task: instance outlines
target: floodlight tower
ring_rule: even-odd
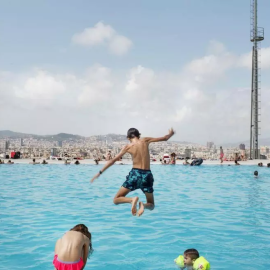
[[[250,138],[250,159],[259,159],[260,157],[259,147],[258,140],[259,133],[260,111],[260,99],[259,101],[261,85],[260,84],[260,55],[261,41],[264,40],[264,28],[257,26],[257,0],[251,0],[251,8],[250,21],[251,25],[250,36],[250,40],[253,44],[252,55],[252,72],[251,95],[251,115]]]

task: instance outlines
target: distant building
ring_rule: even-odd
[[[239,147],[240,150],[245,150],[245,144],[240,144]]]
[[[58,149],[54,148],[51,148],[51,156],[57,156],[57,151],[56,150]]]
[[[268,147],[267,146],[265,150],[266,154],[269,154],[270,152]]]
[[[62,147],[63,143],[63,141],[58,141],[58,147]]]
[[[19,141],[20,142],[20,146],[23,146],[23,139],[21,137]]]
[[[7,139],[5,142],[5,145],[4,149],[7,150],[9,149],[10,143]]]
[[[214,145],[214,142],[207,142],[207,148],[211,149]]]
[[[185,148],[185,159],[186,157],[191,158],[191,149],[187,148],[186,150]]]

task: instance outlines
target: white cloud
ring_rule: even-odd
[[[47,72],[43,71],[39,70],[41,71],[37,71],[35,75],[26,79],[23,86],[20,88],[15,88],[15,96],[19,98],[26,99],[30,99],[34,101],[39,103],[41,102],[42,103],[46,101],[52,101],[57,95],[62,94],[65,92],[65,87],[64,83],[59,80],[52,75],[48,74]]]
[[[263,69],[269,69],[270,67],[270,47],[265,47],[267,48],[262,48],[260,51],[260,67]],[[252,52],[251,52],[244,54],[239,57],[239,60],[237,64],[240,67],[245,67],[251,69],[252,65]]]
[[[196,74],[197,80],[201,81],[202,77],[207,78],[208,78],[209,74],[211,76],[215,75],[216,76],[223,75],[225,71],[226,71],[231,68],[235,65],[236,58],[237,57],[232,54],[228,52],[223,48],[224,49],[217,54],[210,54],[203,57],[199,59],[196,59],[192,61],[188,64],[186,68],[187,72],[189,72],[193,74]]]
[[[181,109],[177,110],[176,109],[176,114],[174,116],[174,121],[176,122],[180,122],[190,116],[191,116],[191,108],[189,108],[185,106],[184,105]]]
[[[79,105],[86,106],[90,106],[98,105],[102,102],[106,102],[110,97],[112,93],[111,92],[114,86],[113,79],[111,76],[111,70],[105,67],[103,67],[99,65],[98,65],[89,69],[86,74],[82,87],[82,91],[79,95],[78,97],[78,101]]]
[[[119,35],[110,25],[106,25],[102,22],[98,22],[94,27],[90,28],[86,28],[83,32],[75,34],[72,38],[73,43],[78,44],[84,46],[88,46],[103,45],[107,46],[110,52],[117,55],[121,55],[125,54],[129,51],[132,46],[132,41],[126,37],[122,35]]]
[[[139,65],[123,72],[99,65],[94,65],[80,75],[62,73],[57,74],[42,70],[36,70],[30,71],[26,74],[14,74],[7,72],[0,72],[0,107],[8,118],[1,119],[1,129],[12,129],[24,132],[43,133],[69,132],[85,135],[114,132],[115,133],[124,133],[132,126],[138,127],[144,135],[161,135],[166,132],[168,127],[173,126],[177,131],[176,139],[198,142],[203,142],[210,139],[217,142],[230,141],[238,141],[248,138],[249,130],[250,98],[249,84],[250,80],[250,71],[239,70],[239,61],[241,57],[227,51],[222,44],[212,43],[208,54],[185,65],[181,71],[159,71]],[[270,116],[270,92],[266,91],[270,86],[264,85],[262,96],[262,126],[263,136],[267,137],[270,132],[270,128],[267,121]]]
[[[211,40],[209,43],[208,50],[208,54],[212,54],[216,55],[221,54],[225,52],[226,52],[226,48],[224,44],[215,40]]]
[[[85,46],[91,46],[101,44],[108,40],[109,40],[115,35],[115,31],[110,25],[106,25],[102,22],[98,22],[94,27],[90,28],[86,28],[83,32],[76,34],[72,37],[72,41],[77,44]]]
[[[122,55],[127,53],[130,48],[131,48],[132,44],[131,40],[130,40],[124,36],[119,35],[115,35],[111,40],[109,43],[109,48],[111,52],[117,55]]]

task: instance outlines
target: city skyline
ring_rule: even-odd
[[[19,130],[26,133],[43,134],[56,134],[62,132],[80,134],[84,136],[113,133],[125,134],[128,128],[135,127],[148,136],[163,136],[171,126],[176,130],[175,140],[180,141],[184,140],[204,144],[208,141],[220,143],[240,142],[249,138],[250,115],[250,98],[251,44],[249,39],[250,11],[249,2],[242,0],[233,5],[227,2],[208,1],[207,4],[196,1],[171,1],[170,5],[156,1],[129,3],[122,1],[110,6],[104,1],[83,1],[79,4],[71,1],[47,1],[43,3],[28,0],[15,5],[12,1],[4,3],[0,13],[3,22],[0,48],[3,53],[0,65],[0,130]],[[270,67],[270,42],[266,39],[261,50],[262,84],[262,123],[260,139],[270,137],[270,127],[267,122],[270,117],[270,79],[268,75]],[[265,37],[270,36],[270,31],[267,27],[270,1],[261,0],[258,7],[260,15],[259,25],[265,25]]]
[[[0,140],[9,139],[27,139],[32,137],[30,136],[34,136],[31,138],[39,139],[43,139],[47,140],[56,141],[75,140],[86,139],[96,137],[102,137],[106,139],[107,136],[111,141],[112,136],[115,137],[121,137],[122,142],[123,141],[128,141],[125,134],[110,133],[108,134],[98,134],[86,136],[83,136],[79,134],[70,134],[61,132],[57,134],[31,134],[11,131],[9,130],[0,130]],[[244,144],[248,149],[249,147],[249,141],[248,139],[236,142],[224,143],[220,143],[211,141],[211,142],[207,141],[203,143],[189,141],[187,140],[183,140],[181,141],[172,139],[171,142],[173,142],[185,144],[189,144],[205,146],[211,148],[214,146],[222,146],[222,145],[226,146],[230,146],[234,147],[239,146],[239,148],[241,144]],[[270,146],[270,137],[268,138],[261,138],[262,143],[260,143],[260,146]]]

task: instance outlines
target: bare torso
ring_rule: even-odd
[[[87,237],[81,233],[76,231],[69,231],[63,235],[63,237],[58,240],[56,244],[55,250],[55,254],[58,255],[58,258],[63,261],[68,262],[73,262],[77,261],[81,258],[83,258],[84,250],[85,247],[89,241]]]
[[[131,154],[133,161],[133,168],[136,168],[146,170],[150,170],[150,162],[149,147],[149,143],[143,138],[139,139],[138,139],[134,142],[128,145],[128,150],[127,152]]]

